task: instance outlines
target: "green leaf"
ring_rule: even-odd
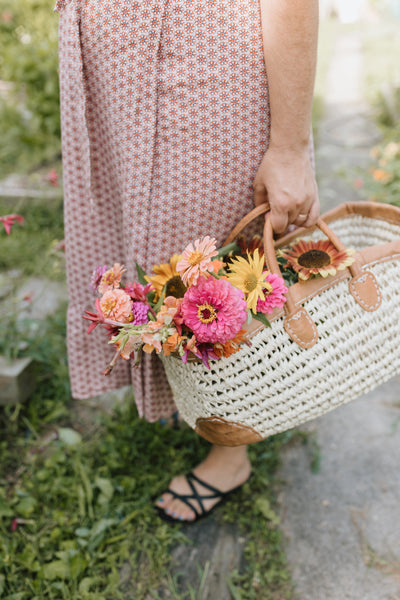
[[[86,569],[88,565],[88,563],[86,559],[82,556],[78,554],[73,557],[72,558],[70,562],[70,575],[73,579],[77,579]]]
[[[99,535],[106,531],[106,530],[118,522],[117,521],[116,519],[102,519],[96,523],[92,529],[91,534],[91,538],[94,538]]]
[[[108,479],[97,477],[95,480],[95,485],[102,491],[98,499],[98,504],[107,504],[111,499],[114,493],[114,488],[111,481]]]
[[[268,520],[274,524],[278,525],[280,522],[279,516],[276,513],[271,507],[270,503],[267,498],[260,497],[255,500],[255,508]]]
[[[31,544],[29,544],[29,545],[25,547],[23,551],[18,555],[18,561],[24,568],[28,570],[32,570],[31,568],[35,561],[38,557],[36,552]]]
[[[63,428],[59,427],[58,430],[58,436],[61,442],[62,442],[67,446],[74,446],[80,444],[82,441],[82,437],[79,433],[74,430],[70,428]]]
[[[118,522],[116,519],[102,519],[96,523],[92,530],[91,536],[88,544],[88,548],[91,553],[103,542],[107,530]]]
[[[12,510],[2,498],[0,498],[0,518],[3,517],[12,517],[14,514],[13,510]]]
[[[218,258],[223,258],[230,253],[236,253],[240,252],[240,249],[238,245],[234,242],[231,243],[219,249],[218,250]]]
[[[146,279],[146,274],[145,272],[140,265],[136,262],[136,267],[138,279],[141,284],[145,286],[148,282]]]
[[[253,317],[258,320],[262,323],[267,327],[271,327],[271,325],[265,314],[259,312],[255,314],[253,314]]]
[[[58,560],[45,564],[42,568],[41,575],[43,579],[47,580],[64,579],[70,576],[70,571],[68,563],[62,560]]]
[[[85,469],[81,463],[79,463],[79,471],[81,476],[83,487],[84,493],[86,497],[88,512],[90,518],[93,518],[93,508],[92,504],[93,500],[93,494],[92,485]]]
[[[151,305],[152,306],[154,305],[156,293],[155,290],[151,290],[147,295],[147,299],[148,301]]]
[[[157,303],[154,307],[154,310],[157,314],[159,312],[162,305],[164,301],[166,292],[166,285],[165,285],[162,290],[160,297]]]
[[[76,536],[85,538],[89,536],[91,532],[88,528],[84,527],[80,528],[78,528],[75,530],[75,534]]]
[[[98,578],[90,577],[84,577],[79,584],[79,590],[80,594],[84,595],[89,593],[91,587],[96,584],[98,583]]]
[[[28,517],[29,516],[35,511],[37,504],[36,499],[30,496],[26,496],[19,502],[18,503],[15,508],[16,512],[24,517]]]

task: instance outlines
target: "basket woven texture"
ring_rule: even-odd
[[[270,328],[263,328],[251,338],[251,347],[245,346],[228,358],[210,362],[211,369],[207,369],[199,362],[184,364],[175,357],[164,357],[163,361],[180,415],[191,427],[196,428],[198,420],[216,417],[252,428],[261,439],[304,423],[362,395],[400,372],[400,296],[399,292],[400,270],[400,255],[396,255],[362,266],[376,276],[382,295],[382,305],[372,313],[363,309],[349,293],[350,275],[346,269],[341,279],[304,302],[304,306],[315,323],[319,336],[317,343],[309,348],[302,348],[289,337],[283,326],[284,314],[272,320]],[[400,212],[392,222],[358,214],[352,214],[329,222],[330,227],[345,245],[358,251],[368,247],[400,240]],[[324,237],[318,229],[301,238],[319,239]]]

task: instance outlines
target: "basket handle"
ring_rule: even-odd
[[[225,246],[233,242],[237,237],[245,228],[246,226],[258,217],[264,214],[270,210],[270,206],[268,201],[257,206],[253,209],[241,219],[228,236],[223,244]]]
[[[286,296],[287,300],[284,306],[286,314],[284,325],[285,329],[291,338],[299,345],[304,348],[309,348],[317,342],[318,332],[314,322],[303,306],[297,307],[294,300],[290,285]],[[357,257],[353,264],[348,268],[352,276],[349,285],[349,291],[358,304],[366,311],[374,311],[380,306],[382,298],[379,287],[374,275],[369,271],[362,271]],[[264,250],[267,264],[272,273],[282,276],[280,268],[276,257],[272,226],[270,216],[267,215],[264,227]],[[263,203],[246,215],[236,226],[226,240],[224,245],[231,243],[244,228],[257,217],[269,211],[270,207],[268,203]],[[335,247],[339,252],[347,249],[344,245],[323,219],[319,218],[316,225]]]

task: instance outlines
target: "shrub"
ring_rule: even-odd
[[[60,134],[58,64],[58,18],[53,14],[54,0],[11,0],[0,0],[0,78],[4,83],[0,103],[0,135],[2,139],[2,147],[0,153],[0,169],[3,173],[20,168],[29,168],[50,160],[60,152]]]

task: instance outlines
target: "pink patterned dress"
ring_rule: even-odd
[[[153,264],[167,262],[172,254],[183,250],[189,242],[206,235],[213,235],[221,243],[239,219],[253,207],[252,182],[268,143],[270,125],[267,80],[264,67],[259,0],[58,0],[56,9],[60,14],[60,74],[65,206],[65,231],[68,287],[69,291],[68,338],[69,365],[73,396],[83,399],[132,383],[139,414],[151,421],[168,416],[176,409],[159,357],[146,355],[139,370],[131,370],[129,363],[121,359],[109,377],[101,375],[113,352],[100,328],[87,336],[87,322],[82,319],[83,310],[93,308],[94,298],[88,285],[95,266],[120,262],[127,266],[129,279],[134,278],[136,260],[149,272]]]

